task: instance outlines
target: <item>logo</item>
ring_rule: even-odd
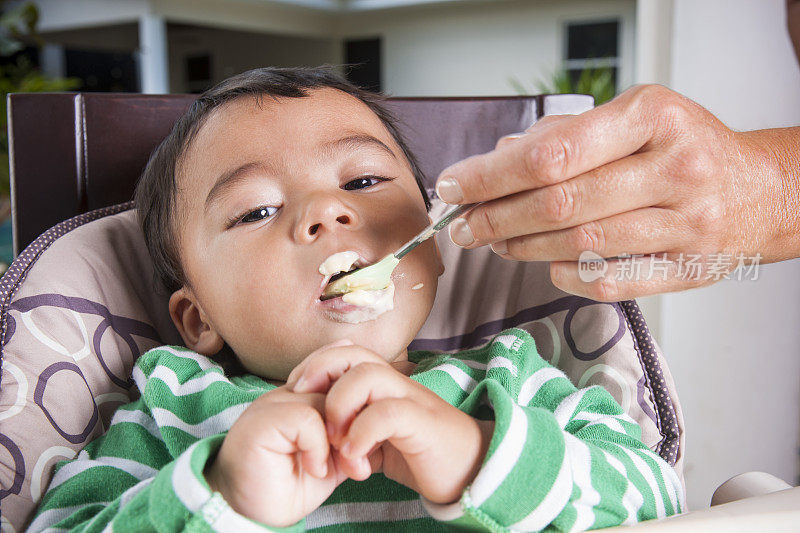
[[[608,263],[603,257],[596,253],[591,251],[584,251],[579,255],[578,268],[578,273],[581,280],[587,284],[603,277],[608,269]]]
[[[522,347],[523,341],[519,338],[514,335],[500,335],[495,338],[493,342],[498,342],[502,344],[509,350],[513,352],[517,351]]]

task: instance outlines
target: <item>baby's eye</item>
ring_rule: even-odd
[[[277,211],[277,207],[264,206],[248,213],[239,219],[239,222],[243,223],[247,223],[256,222],[264,219],[272,215]]]
[[[389,181],[389,178],[382,177],[378,176],[364,176],[357,178],[350,181],[344,185],[344,190],[355,190],[365,188],[372,186],[377,183],[383,181]]]

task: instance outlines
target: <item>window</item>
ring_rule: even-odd
[[[349,66],[346,73],[347,79],[360,88],[375,92],[381,92],[381,38],[373,38],[375,39],[349,40],[345,42],[345,61]]]
[[[138,74],[133,53],[125,52],[73,49],[67,48],[65,52],[65,74],[70,77],[76,77],[82,80],[81,91],[88,92],[139,92]]]
[[[211,58],[209,54],[197,55],[185,57],[185,75],[187,91],[191,93],[201,93],[213,86],[212,75]]]
[[[579,23],[568,23],[566,30],[566,69],[575,85],[584,69],[588,68],[607,67],[611,69],[613,84],[617,87],[619,60],[619,46],[620,24],[619,20],[610,21]]]

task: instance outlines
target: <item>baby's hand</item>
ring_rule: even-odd
[[[477,420],[447,403],[430,390],[394,369],[380,356],[363,347],[352,345],[342,345],[311,355],[291,373],[286,385],[298,393],[326,393],[324,412],[330,442],[341,454],[343,470],[353,479],[362,480],[373,474],[375,464],[381,464],[386,476],[411,488],[434,503],[448,503],[458,500],[466,486],[474,480],[487,450],[494,424]]]
[[[213,463],[206,467],[205,475],[212,489],[220,492],[232,508],[240,514],[274,527],[290,526],[317,508],[347,476],[337,461],[337,452],[331,452],[322,413],[324,406],[324,395],[319,393],[296,393],[284,386],[264,394],[251,404],[231,427]]]

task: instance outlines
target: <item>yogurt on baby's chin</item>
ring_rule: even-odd
[[[393,309],[394,285],[391,281],[386,288],[381,290],[358,290],[347,293],[341,297],[344,302],[357,307],[357,308],[346,312],[338,311],[331,313],[333,319],[342,322],[354,324],[376,319],[379,316],[388,311]]]

